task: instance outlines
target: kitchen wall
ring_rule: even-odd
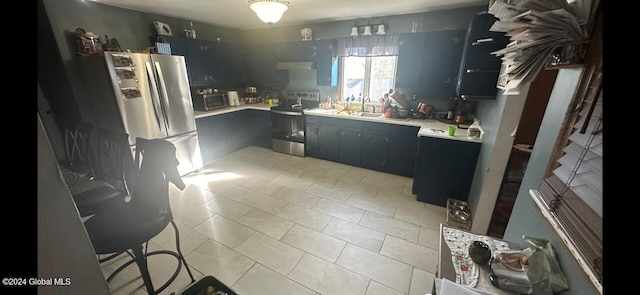
[[[515,131],[518,125],[526,100],[530,84],[526,84],[520,90],[520,95],[506,95],[500,90],[495,100],[478,101],[477,116],[481,118],[480,123],[485,133],[483,137],[482,144],[468,200],[471,206],[473,214],[473,222],[471,231],[478,234],[486,234],[488,230],[495,205],[506,168],[513,143]]]
[[[45,97],[52,104],[52,112],[58,121],[73,122],[80,120],[91,122],[95,116],[82,114],[92,114],[92,108],[84,98],[90,95],[92,90],[84,88],[84,81],[76,63],[77,53],[74,35],[74,30],[79,27],[103,37],[107,35],[111,38],[116,38],[123,49],[141,50],[152,46],[151,36],[156,35],[154,21],[166,22],[177,35],[189,26],[189,21],[180,19],[119,8],[82,0],[38,0],[39,10],[39,50],[38,73]],[[223,42],[238,43],[257,43],[291,41],[301,40],[300,30],[303,26],[313,28],[315,39],[347,38],[355,21],[363,25],[368,19],[373,23],[379,23],[381,18],[373,18],[312,24],[302,26],[280,27],[257,30],[242,31],[194,22],[193,25],[198,39],[213,40],[220,38]],[[484,5],[478,7],[384,17],[384,22],[388,24],[387,34],[411,32],[413,22],[421,24],[423,31],[454,29],[466,29],[473,14],[487,9]],[[315,71],[300,71],[289,74],[290,80],[285,89],[320,89],[322,99],[328,96],[336,98],[338,94],[338,87],[316,87]],[[449,105],[449,98],[425,100],[419,96],[419,100],[428,103],[437,109],[446,110]],[[410,89],[400,89],[409,96],[416,90]],[[56,155],[61,152],[56,147]]]
[[[366,24],[368,20],[373,24],[378,24],[382,21],[388,25],[387,34],[408,33],[412,32],[412,27],[415,22],[422,27],[418,32],[445,30],[466,30],[473,15],[487,9],[486,5],[474,7],[422,13],[388,16],[381,18],[368,18],[284,27],[277,27],[266,29],[251,30],[240,32],[244,43],[264,43],[297,41],[301,40],[300,30],[305,27],[313,29],[313,39],[333,39],[348,38],[355,23]],[[314,87],[315,83],[309,83],[307,79],[315,78],[315,71],[299,71],[289,73],[289,84],[285,89],[309,89],[307,87],[312,87],[321,91],[321,97],[330,96],[335,99],[338,95],[338,87]],[[424,102],[439,110],[445,111],[449,108],[450,97],[425,98],[420,90],[407,88],[398,90],[408,98],[413,92],[419,96],[417,102]]]

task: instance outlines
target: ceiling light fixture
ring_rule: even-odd
[[[276,0],[249,0],[250,9],[254,11],[259,18],[264,22],[268,24],[272,24],[278,22],[281,18],[283,14],[288,8],[290,2],[286,1]]]

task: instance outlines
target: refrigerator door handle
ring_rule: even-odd
[[[167,128],[167,130],[171,129],[171,127],[167,118],[167,113],[171,113],[168,98],[167,88],[166,88],[164,76],[162,72],[162,69],[159,62],[155,62],[155,67],[158,74],[159,81],[162,98],[161,102],[162,102],[163,111]]]
[[[150,90],[152,98],[152,102],[156,119],[157,124],[159,129],[162,130],[162,126],[160,120],[158,107],[159,103],[158,93],[155,76],[150,62],[146,62],[146,64],[147,74],[149,78],[149,82],[151,85]]]

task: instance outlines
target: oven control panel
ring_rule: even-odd
[[[318,91],[303,91],[289,90],[288,92],[287,90],[286,98],[290,100],[297,100],[299,97],[301,100],[310,101],[320,101],[320,92]]]

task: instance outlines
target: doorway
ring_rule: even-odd
[[[522,114],[518,125],[513,144],[505,172],[494,208],[487,235],[497,238],[502,238],[511,214],[529,158],[541,124],[558,71],[558,69],[550,69],[546,70],[542,70],[531,83]]]

